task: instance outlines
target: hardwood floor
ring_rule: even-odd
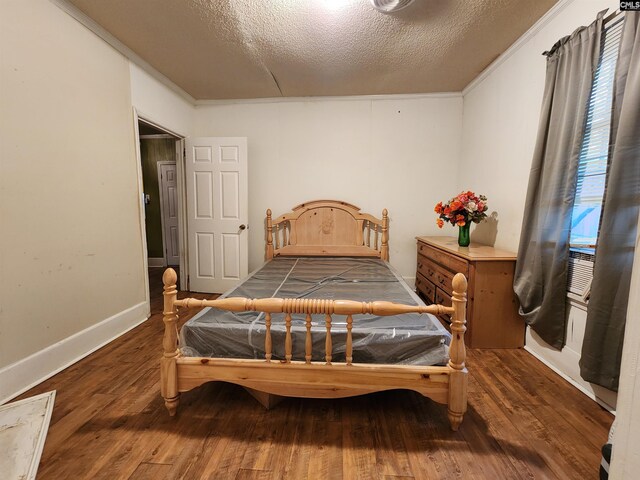
[[[315,400],[287,399],[268,412],[240,387],[214,382],[182,395],[177,417],[169,418],[159,394],[159,365],[162,331],[160,269],[151,269],[152,317],[144,324],[21,396],[25,397],[54,389],[58,390],[51,424],[37,479],[243,479],[378,479],[382,480],[471,478],[486,479],[528,478],[573,479],[597,478],[601,446],[605,441],[613,417],[523,350],[469,350],[469,410],[458,433],[450,432],[445,407],[409,391],[393,391],[341,400]]]

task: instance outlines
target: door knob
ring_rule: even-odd
[[[239,227],[240,230],[244,230],[248,227],[244,224],[241,224]]]

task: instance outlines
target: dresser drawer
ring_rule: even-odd
[[[438,288],[436,288],[435,295],[434,299],[436,304],[440,304],[451,308],[452,304],[451,296],[445,292]]]
[[[433,260],[448,269],[456,273],[462,273],[466,276],[468,276],[468,263],[463,259],[454,256],[442,251],[420,242],[418,242],[418,253],[427,257]]]
[[[454,273],[446,269],[427,258],[418,254],[417,271],[423,275],[427,280],[431,282],[437,287],[450,293],[452,292],[452,282],[454,275]]]
[[[452,283],[454,275],[451,271],[446,270],[436,265],[435,271],[436,269],[435,279],[434,283],[436,287],[444,291],[450,295],[452,292]]]
[[[435,294],[434,303],[442,305],[449,307],[453,304],[450,296],[445,292],[438,288],[436,288]],[[446,314],[437,316],[444,320],[449,324],[451,323],[451,316]]]
[[[425,257],[419,254],[417,260],[417,272],[421,274],[425,278],[435,284],[436,278],[436,265]]]
[[[429,281],[425,278],[419,273],[417,273],[416,278],[416,287],[417,291],[421,293],[427,300],[429,304],[434,303],[435,290],[435,286]]]

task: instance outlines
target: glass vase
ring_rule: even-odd
[[[458,239],[458,245],[462,247],[465,247],[469,246],[470,242],[470,222],[466,222],[464,226],[459,226]]]

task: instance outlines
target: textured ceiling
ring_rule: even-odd
[[[420,93],[460,91],[546,12],[558,0],[418,0],[397,14],[383,14],[373,9],[367,0],[68,0],[154,67],[196,99],[237,99],[246,98]]]

